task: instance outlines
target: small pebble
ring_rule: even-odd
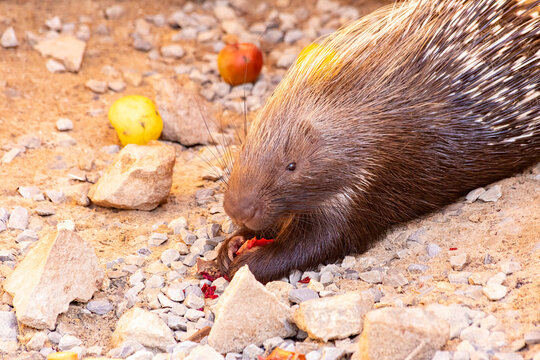
[[[73,124],[71,120],[67,118],[59,118],[56,123],[56,126],[57,130],[62,131],[68,131],[73,129]]]
[[[461,270],[468,264],[469,260],[469,255],[466,253],[460,253],[462,254],[455,255],[450,257],[450,263],[453,269],[457,271]]]
[[[478,199],[484,202],[496,202],[502,195],[501,185],[494,185],[486,191],[479,196]]]
[[[482,194],[486,192],[487,191],[483,188],[478,188],[469,192],[466,196],[466,201],[469,203],[475,202]]]
[[[14,209],[11,213],[7,226],[8,229],[25,230],[28,225],[29,219],[28,211],[25,208],[18,206],[14,208]]]
[[[0,43],[4,48],[10,48],[17,47],[18,45],[18,41],[14,30],[13,27],[8,27],[1,36]]]
[[[365,272],[359,273],[359,278],[364,281],[368,283],[377,284],[382,282],[382,274],[380,271],[376,270],[373,270]]]
[[[124,81],[120,80],[115,80],[117,81],[112,81],[108,83],[108,88],[111,90],[115,92],[121,92],[126,89],[126,84]]]
[[[86,308],[93,313],[100,315],[102,315],[106,314],[115,308],[113,306],[108,300],[103,299],[101,300],[93,300],[88,302]]]
[[[165,57],[172,57],[177,59],[183,57],[185,53],[185,51],[181,45],[175,44],[174,45],[170,45],[164,46],[161,47],[161,54]]]
[[[105,82],[92,79],[89,79],[85,84],[85,86],[95,93],[100,94],[101,94],[105,93],[109,85]]]
[[[314,290],[307,288],[301,288],[297,289],[293,289],[289,291],[288,297],[291,302],[296,304],[301,303],[308,300],[317,298],[320,296]]]
[[[432,258],[436,256],[440,253],[441,249],[437,244],[433,243],[429,243],[426,247],[426,251],[429,257]]]
[[[482,288],[484,294],[489,300],[496,301],[502,299],[507,293],[507,287],[505,286],[494,283],[489,283],[488,281],[488,284]]]

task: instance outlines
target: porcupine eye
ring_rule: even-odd
[[[289,163],[286,168],[289,171],[294,171],[296,168],[296,163],[294,162],[290,163]]]

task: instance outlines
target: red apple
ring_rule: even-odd
[[[256,81],[256,80],[260,73],[263,63],[263,57],[261,52],[256,45],[249,43],[236,43],[227,45],[218,53],[218,68],[221,75],[226,82],[233,86]]]

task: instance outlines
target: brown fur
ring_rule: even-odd
[[[252,124],[230,176],[224,202],[225,211],[241,226],[240,230],[224,243],[219,253],[218,262],[223,271],[232,275],[245,263],[259,280],[265,282],[285,276],[293,269],[305,269],[362,251],[390,227],[432,211],[452,202],[470,190],[509,176],[540,160],[540,23],[537,16],[540,2],[526,4],[515,0],[498,1],[418,0],[382,10],[341,30],[320,42],[321,46],[292,68]],[[230,262],[230,246],[252,236],[276,238],[273,244],[243,253]],[[287,171],[287,165],[295,162],[295,171]]]

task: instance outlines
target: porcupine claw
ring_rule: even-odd
[[[249,229],[242,228],[235,232],[232,236],[225,240],[220,249],[218,255],[217,260],[217,264],[222,274],[226,274],[229,275],[229,270],[237,251],[243,245],[246,240],[254,236],[254,234]]]

